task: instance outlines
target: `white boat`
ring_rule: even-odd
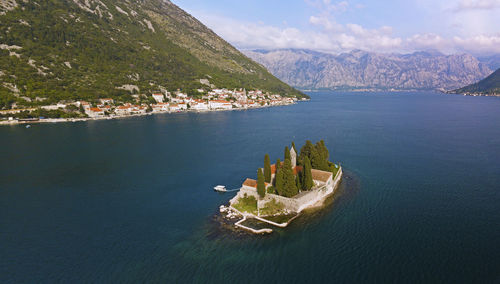
[[[214,190],[217,191],[223,192],[227,191],[225,186],[221,185],[218,185],[214,187]]]

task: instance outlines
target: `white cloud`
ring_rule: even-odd
[[[453,9],[453,11],[458,12],[468,11],[475,10],[490,10],[500,8],[500,0],[463,0],[459,3]]]
[[[467,18],[453,17],[463,22],[455,23],[446,19],[447,15],[443,14],[443,26],[456,25],[455,32],[445,36],[439,33],[416,33],[404,37],[394,35],[392,26],[382,26],[375,29],[365,27],[356,23],[341,24],[335,21],[334,14],[342,12],[349,7],[349,3],[345,1],[333,3],[329,0],[304,0],[320,10],[319,14],[310,16],[309,20],[310,28],[281,27],[270,25],[260,22],[247,22],[208,13],[196,13],[200,20],[206,24],[222,37],[239,48],[244,49],[262,48],[267,49],[292,48],[302,48],[334,53],[346,52],[355,49],[379,52],[400,52],[405,53],[421,50],[436,49],[446,53],[465,52],[478,54],[483,53],[500,53],[500,31],[494,28],[486,29],[485,24],[491,22],[489,18],[483,15],[483,20],[468,24],[468,19],[474,19],[482,15],[475,15],[478,11],[467,12]],[[487,4],[481,2],[464,0],[460,3],[464,7],[473,7],[472,2],[482,7]],[[449,17],[453,14],[448,9]],[[493,1],[483,0],[488,3]]]
[[[316,8],[321,11],[329,13],[336,12],[344,12],[348,9],[349,5],[348,1],[334,2],[333,4],[331,0],[305,0],[306,3]]]
[[[338,24],[327,16],[323,15],[318,15],[320,16],[311,16],[309,20],[310,23],[317,26],[320,26],[327,30],[332,31],[339,31],[343,30],[343,29],[342,25]]]

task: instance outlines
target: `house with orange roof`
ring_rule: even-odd
[[[96,108],[89,108],[87,112],[86,110],[86,114],[91,118],[95,118],[102,117],[106,114],[104,114],[104,109]]]
[[[192,110],[202,111],[206,111],[209,110],[209,107],[207,103],[203,100],[195,100],[194,102],[190,104]]]
[[[176,112],[181,110],[181,107],[180,109],[179,104],[175,103],[173,103],[169,105],[169,110],[173,112]]]
[[[208,103],[210,109],[213,110],[221,109],[229,110],[227,109],[232,109],[232,105],[231,102],[224,100],[210,100]]]
[[[248,178],[243,182],[242,187],[242,188],[253,191],[257,192],[257,181],[253,179]],[[265,183],[265,187],[266,189],[272,185],[269,183]]]
[[[183,102],[179,103],[178,102],[178,106],[180,110],[187,110],[188,106],[187,108],[187,103]]]
[[[129,105],[122,105],[124,106],[119,106],[116,108],[115,109],[115,114],[120,115],[127,115],[131,113],[131,106]]]
[[[169,104],[167,103],[157,103],[159,104],[155,104],[151,105],[151,106],[153,110],[153,112],[164,112],[169,110]]]

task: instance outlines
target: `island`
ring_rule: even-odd
[[[228,206],[221,205],[220,212],[228,219],[240,218],[233,224],[237,227],[258,234],[273,232],[270,226],[252,226],[255,221],[259,221],[263,224],[279,227],[286,227],[305,209],[322,205],[325,199],[333,194],[339,186],[343,172],[341,166],[329,161],[329,152],[323,140],[314,144],[308,140],[298,153],[293,141],[291,147],[285,147],[283,163],[278,159],[275,164],[270,165],[270,158],[267,153],[264,158],[264,167],[257,170],[257,179],[246,178],[235,197],[230,200]]]

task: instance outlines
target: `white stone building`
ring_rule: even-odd
[[[212,100],[207,104],[209,104],[209,108],[213,110],[220,109],[232,109],[232,105],[231,102],[223,100]]]
[[[89,108],[85,113],[91,118],[96,118],[105,116],[104,115],[104,110],[99,108]]]
[[[160,93],[155,93],[157,94],[153,94],[152,96],[154,100],[158,103],[163,103],[164,101],[164,95]]]

